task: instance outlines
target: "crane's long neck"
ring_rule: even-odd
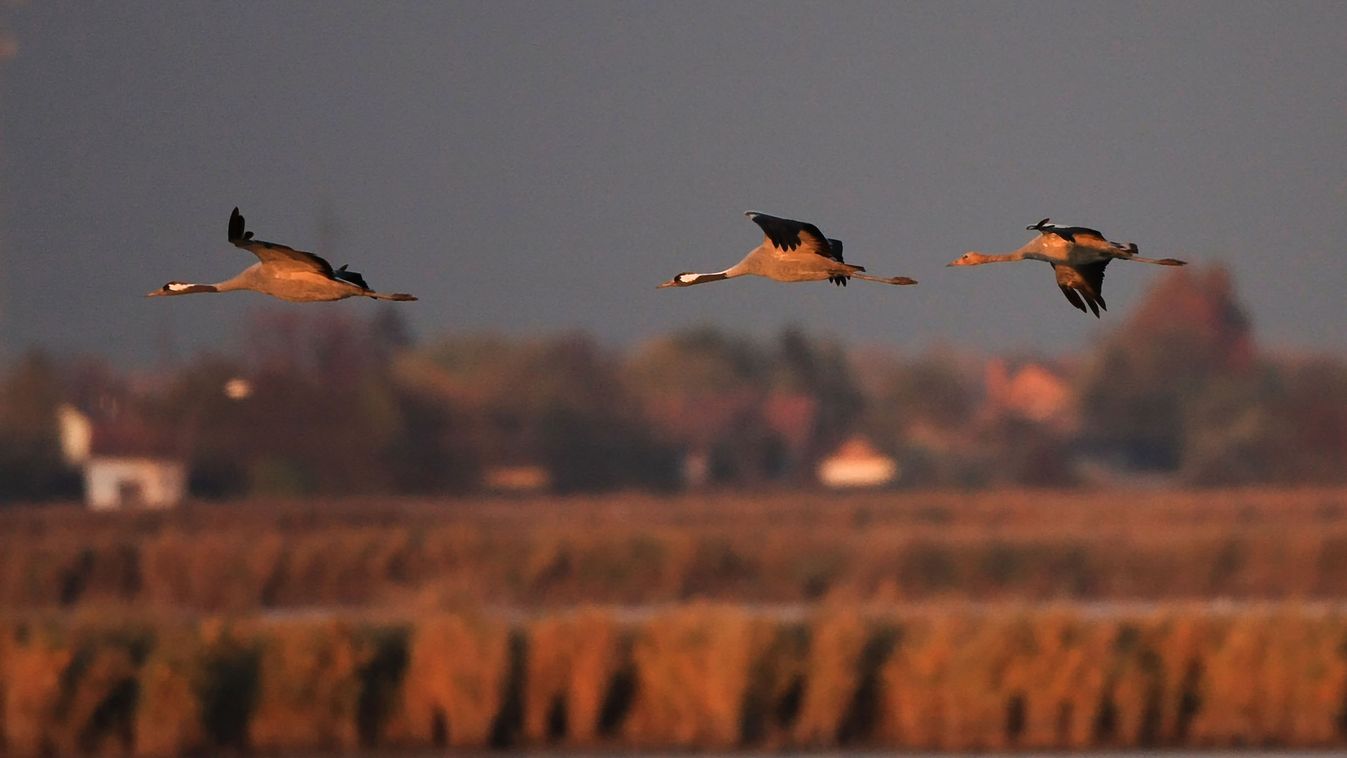
[[[692,273],[680,275],[680,282],[685,285],[691,285],[723,280],[740,275],[740,273],[735,271],[738,266],[718,272],[704,273]]]
[[[212,293],[220,291],[216,285],[195,283],[178,282],[174,281],[167,284],[160,291],[150,294],[171,295],[198,294],[199,293]]]
[[[237,276],[233,278],[212,284],[198,283],[173,282],[165,286],[165,294],[175,295],[228,292],[246,288]]]
[[[658,286],[662,287],[680,287],[716,281],[757,273],[752,267],[753,255],[751,254],[738,263],[722,271],[705,273],[689,272],[680,273],[671,280]]]
[[[213,284],[172,281],[164,285],[161,289],[152,292],[147,296],[170,296],[192,294],[227,292],[242,289],[250,289],[246,276],[247,271],[230,279]]]
[[[253,269],[249,268],[229,279],[209,285],[202,285],[213,288],[211,291],[218,292],[226,292],[247,289],[254,289],[251,285],[251,275]]]
[[[986,263],[1009,262],[1024,260],[1028,255],[1027,251],[1021,249],[1008,253],[994,254],[971,251],[967,254],[972,257],[972,265],[978,265]]]

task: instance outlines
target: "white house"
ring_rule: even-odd
[[[187,487],[186,467],[181,462],[150,458],[93,457],[83,465],[86,502],[92,510],[109,510],[139,508],[160,509],[176,506],[182,499]]]
[[[816,473],[821,484],[831,488],[870,488],[886,486],[896,480],[900,473],[900,467],[895,459],[878,451],[866,437],[857,435],[848,439],[832,454],[819,463]]]
[[[166,453],[166,446],[143,429],[128,424],[98,423],[71,405],[59,408],[58,418],[63,453],[68,463],[82,469],[87,506],[95,510],[108,510],[140,508],[161,509],[177,505],[185,496],[187,489],[187,470],[183,461]]]

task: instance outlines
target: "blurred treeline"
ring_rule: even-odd
[[[255,620],[240,622],[136,619],[53,624],[40,619],[0,622],[0,739],[7,755],[166,755],[236,753],[282,754],[386,749],[571,747],[595,749],[865,748],[951,750],[1263,747],[1340,748],[1347,740],[1345,616],[1291,606],[1233,615],[1195,608],[1102,615],[1067,609],[1026,610],[994,615],[955,611],[934,615],[893,610],[867,613],[853,606],[828,606],[797,620],[735,607],[693,605],[629,620],[599,609],[508,620],[470,613],[437,613],[407,621]]]
[[[0,374],[0,501],[76,496],[79,482],[60,456],[54,411],[68,402],[100,419],[131,426],[190,464],[192,493],[201,496],[467,493],[487,488],[492,468],[531,467],[546,471],[552,492],[681,488],[694,461],[708,486],[743,487],[810,482],[817,462],[850,435],[861,433],[900,462],[902,486],[1054,486],[1159,476],[1177,484],[1330,483],[1347,479],[1347,365],[1341,358],[1293,357],[1260,350],[1225,271],[1180,269],[1165,278],[1126,316],[1110,313],[1097,344],[1082,354],[1040,358],[1009,356],[1011,365],[1042,364],[1066,386],[1066,397],[1051,419],[999,405],[987,388],[987,359],[935,348],[913,355],[847,345],[825,335],[792,329],[765,340],[707,328],[671,334],[619,351],[580,333],[527,338],[451,335],[416,342],[394,307],[363,321],[355,309],[323,308],[261,312],[244,328],[237,353],[203,354],[149,373],[117,371],[95,360],[28,353]],[[247,382],[248,396],[227,396],[223,387],[236,378]]]

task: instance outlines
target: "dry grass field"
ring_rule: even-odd
[[[6,755],[329,751],[500,747],[773,749],[859,747],[952,750],[1136,747],[1347,747],[1347,523],[1347,490],[1192,492],[1045,492],[600,498],[423,502],[246,503],[189,507],[172,513],[95,515],[72,509],[13,509],[0,515],[0,742]]]
[[[417,501],[254,502],[189,506],[169,513],[93,514],[74,508],[10,509],[0,513],[0,609],[130,606],[139,609],[242,612],[290,608],[454,608],[470,605],[564,608],[579,604],[648,604],[708,600],[727,603],[902,602],[950,598],[984,600],[1347,599],[1347,490],[1249,490],[1170,492],[1039,491],[841,495],[822,493],[658,498],[645,495],[524,499]]]

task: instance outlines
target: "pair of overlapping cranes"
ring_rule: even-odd
[[[146,296],[164,296],[244,290],[256,291],[289,301],[314,302],[359,297],[398,301],[417,300],[409,294],[378,292],[370,289],[361,275],[342,266],[336,269],[318,255],[254,238],[237,207],[229,220],[228,241],[256,255],[259,261],[232,278],[212,285],[172,281]],[[683,272],[658,287],[682,287],[752,275],[783,282],[826,281],[845,286],[850,278],[892,285],[910,285],[918,283],[909,277],[879,277],[867,273],[864,267],[844,262],[842,241],[826,237],[814,224],[751,211],[744,214],[764,231],[764,241],[734,265],[721,271],[707,273]],[[1047,218],[1025,229],[1039,233],[1019,249],[1003,254],[968,252],[947,265],[971,266],[989,263],[1034,260],[1051,264],[1060,291],[1075,308],[1098,315],[1106,306],[1101,293],[1104,271],[1110,261],[1117,260],[1172,266],[1185,265],[1184,260],[1141,258],[1136,244],[1112,242],[1095,229],[1053,224]]]

